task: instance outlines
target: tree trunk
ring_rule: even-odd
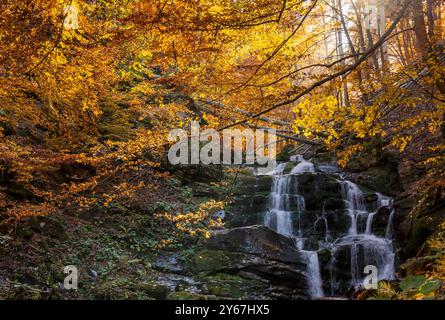
[[[416,38],[416,48],[423,58],[427,58],[429,50],[429,44],[425,21],[424,19],[423,2],[422,0],[416,0],[412,2],[412,10],[414,19],[414,31]]]

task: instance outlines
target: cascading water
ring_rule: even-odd
[[[307,161],[301,161],[292,171],[290,175],[284,175],[283,173],[285,166],[279,165],[275,171],[273,178],[268,210],[265,216],[264,224],[278,233],[285,235],[294,239],[296,246],[306,257],[308,282],[310,293],[312,297],[323,297],[322,282],[320,272],[317,252],[313,251],[304,250],[304,238],[302,237],[301,222],[301,215],[305,208],[304,198],[295,191],[298,187],[293,175],[303,172],[314,172],[314,165]],[[292,215],[296,215],[296,229],[294,226]],[[293,204],[295,211],[291,211],[291,199]]]
[[[291,217],[291,213],[289,209],[290,193],[289,194],[290,181],[291,181],[289,177],[274,176],[272,188],[270,196],[270,208],[265,217],[265,224],[279,233],[288,236],[293,236],[293,226]]]
[[[325,165],[319,168],[309,161],[305,160],[300,156],[295,156],[290,160],[298,163],[292,167],[285,163],[278,165],[272,176],[272,183],[269,204],[264,217],[264,224],[279,233],[295,240],[296,248],[306,256],[308,285],[312,297],[323,297],[323,291],[328,292],[332,295],[344,294],[351,287],[362,286],[365,275],[363,272],[366,265],[374,265],[378,271],[378,279],[394,279],[394,261],[395,257],[392,244],[392,222],[395,212],[391,198],[375,193],[376,199],[372,204],[365,200],[364,194],[357,185],[350,181],[342,179],[335,167]],[[322,193],[318,199],[321,204],[314,211],[314,201],[311,200],[310,209],[306,208],[305,198],[308,194],[308,189],[303,196],[301,190],[307,188],[304,182],[300,184],[299,179],[307,180],[308,176],[319,177],[323,175],[332,178],[334,184],[339,185],[338,192],[343,202],[343,209],[334,211],[325,208],[326,203],[332,200],[324,200]],[[375,217],[381,215],[378,210],[383,207],[387,207],[390,212],[385,227],[376,234],[374,223]],[[328,249],[329,259],[324,258],[323,265],[319,264],[319,255]],[[339,222],[344,220],[345,228],[341,228]],[[317,193],[317,184],[310,192]],[[349,273],[344,269],[349,268]]]
[[[363,195],[358,186],[351,182],[346,180],[347,181],[340,181],[342,188],[342,195],[345,202],[345,206],[348,213],[351,218],[351,224],[348,233],[351,235],[357,235],[357,219],[363,215],[367,214],[366,207],[364,203]]]

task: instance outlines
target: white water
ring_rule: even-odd
[[[291,174],[296,174],[310,172],[315,172],[315,169],[314,164],[306,160],[301,156],[297,156],[297,158],[296,159],[300,162],[292,169]]]
[[[392,208],[390,215],[388,219],[388,221],[386,231],[386,237],[387,239],[391,239],[392,237],[393,222],[395,214],[395,210],[396,209]]]
[[[376,210],[383,206],[391,206],[393,201],[392,202],[392,198],[386,197],[384,196],[380,193],[376,193],[378,200],[377,198],[376,206]]]
[[[291,216],[291,213],[289,209],[290,197],[289,190],[291,179],[287,176],[275,175],[273,178],[272,190],[270,196],[270,206],[269,210],[266,214],[264,224],[274,230],[278,233],[288,236],[294,236],[293,227]]]
[[[337,181],[341,186],[342,196],[347,214],[350,218],[350,223],[347,234],[335,239],[330,238],[329,224],[326,218],[327,214],[323,208],[321,215],[317,215],[314,225],[314,231],[320,223],[325,225],[324,246],[331,248],[331,258],[329,265],[334,266],[337,260],[337,252],[346,247],[350,252],[350,284],[355,287],[362,285],[364,276],[362,263],[376,265],[378,272],[378,279],[394,279],[394,263],[395,257],[392,242],[392,226],[395,213],[393,208],[388,219],[385,237],[379,237],[373,234],[372,226],[374,218],[379,208],[383,206],[392,207],[392,199],[377,193],[377,200],[374,205],[374,210],[369,212],[366,206],[363,193],[358,186],[350,181],[341,179]],[[300,156],[296,156],[291,160],[300,162],[287,174],[283,174],[288,163],[283,163],[277,166],[273,173],[273,181],[269,201],[269,206],[264,219],[264,224],[279,233],[292,238],[295,242],[297,248],[305,255],[307,262],[307,275],[310,294],[314,298],[323,296],[323,287],[317,251],[304,250],[306,239],[302,233],[301,218],[305,211],[305,204],[304,197],[299,194],[296,176],[302,173],[316,173],[314,164],[304,159]],[[331,288],[333,295],[336,285],[333,281]]]
[[[310,295],[314,298],[323,296],[322,282],[321,277],[317,251],[311,251],[303,250],[305,240],[302,236],[302,232],[300,223],[301,215],[305,209],[304,197],[295,192],[291,195],[291,182],[297,183],[291,176],[299,173],[308,172],[315,172],[314,165],[302,158],[298,158],[301,162],[295,166],[289,175],[282,175],[287,164],[282,164],[278,165],[274,172],[272,187],[269,200],[269,207],[264,219],[264,224],[278,233],[290,237],[294,240],[297,249],[301,251],[305,255],[307,262],[307,275]],[[296,203],[297,212],[292,212],[290,208],[290,203],[291,197]],[[297,228],[294,228],[292,214],[296,214],[296,220]],[[298,189],[298,185],[294,185],[294,189]]]
[[[320,272],[320,268],[319,264],[318,255],[316,251],[303,251],[306,253],[308,262],[307,261],[308,266],[307,270],[308,274],[308,278],[310,279],[309,284],[309,290],[311,297],[315,298],[319,298],[324,296],[322,285],[322,280]]]
[[[365,234],[371,234],[372,232],[372,226],[373,218],[376,213],[377,212],[370,212],[368,216],[366,225]]]
[[[378,272],[378,279],[394,279],[394,256],[391,238],[392,230],[392,221],[396,211],[393,208],[388,219],[385,238],[379,237],[372,234],[372,227],[373,219],[379,208],[383,206],[392,206],[392,199],[377,193],[376,211],[372,212],[368,212],[366,208],[363,193],[357,185],[348,180],[340,181],[342,188],[342,194],[345,206],[351,218],[351,225],[348,231],[349,236],[339,241],[341,245],[351,245],[351,285],[358,286],[362,284],[362,277],[359,273],[363,270],[358,270],[359,248],[362,247],[365,263],[376,265]],[[358,217],[367,215],[365,233],[363,234],[358,233],[357,226]]]
[[[364,214],[367,214],[366,207],[364,203],[364,199],[363,194],[357,185],[356,185],[350,181],[347,180],[343,181],[339,181],[341,185],[342,189],[342,194],[345,204],[345,206],[351,219],[351,224],[348,233],[351,235],[357,235],[357,221],[358,217]]]

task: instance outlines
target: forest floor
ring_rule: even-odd
[[[91,210],[80,214],[67,211],[44,217],[34,217],[17,224],[14,235],[0,235],[0,299],[166,299],[168,292],[165,286],[157,285],[157,279],[163,278],[162,267],[156,267],[156,258],[163,250],[158,248],[161,239],[169,235],[166,227],[155,223],[151,213],[132,212],[123,207],[116,206],[108,210]],[[161,189],[163,194],[153,193],[151,199],[146,199],[146,206],[160,206],[179,207],[186,201],[190,205],[201,202],[201,198],[189,198],[185,200],[181,194],[190,189],[181,187],[164,185]],[[64,277],[64,267],[69,265],[77,266],[79,274],[79,290],[63,290]],[[188,250],[180,243],[174,243],[170,249],[181,248],[185,260]]]

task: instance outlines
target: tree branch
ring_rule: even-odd
[[[354,70],[362,63],[386,41],[386,39],[392,32],[395,28],[405,12],[413,0],[406,0],[401,11],[388,29],[375,44],[364,53],[356,62],[340,71],[328,76],[321,80],[317,81],[293,98],[279,102],[268,108],[249,117],[245,119],[228,125],[219,129],[219,131],[247,122],[250,118],[256,118],[260,116],[278,108],[292,103],[296,101],[300,98],[304,96],[325,83],[335,79],[350,72]]]

